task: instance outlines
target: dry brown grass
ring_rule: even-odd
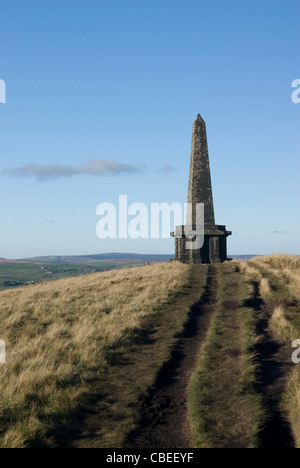
[[[105,374],[110,365],[114,348],[125,346],[135,330],[140,328],[145,318],[150,316],[173,295],[182,289],[188,278],[189,267],[178,263],[172,263],[114,271],[77,278],[68,279],[0,293],[0,338],[5,340],[7,348],[7,365],[0,365],[0,387],[1,391],[0,412],[0,447],[55,446],[55,439],[51,436],[78,407],[90,390],[90,380]]]
[[[260,292],[261,296],[266,300],[270,299],[272,293],[269,281],[267,278],[263,277],[263,275],[259,268],[261,258],[259,257],[258,259],[254,259],[250,264],[246,262],[238,262],[239,267],[241,271],[249,280],[259,282]],[[259,265],[255,265],[255,263],[258,264]]]
[[[294,340],[297,335],[297,332],[290,322],[286,317],[286,310],[284,304],[279,304],[281,305],[276,306],[273,312],[273,314],[271,318],[270,323],[272,327],[278,334],[282,336],[287,340]]]
[[[285,267],[282,272],[282,274],[286,280],[288,284],[290,290],[293,295],[298,299],[300,299],[300,268],[295,269],[291,269],[287,267]]]
[[[270,256],[261,257],[251,260],[272,280],[278,290],[274,292],[273,297],[277,303],[272,316],[270,323],[275,332],[288,341],[292,341],[300,337],[300,312],[299,308],[300,290],[300,257],[293,255],[278,254]],[[287,389],[284,398],[284,407],[288,411],[293,432],[297,448],[300,448],[300,366],[298,363],[289,381]]]
[[[270,284],[268,279],[266,278],[262,278],[260,282],[260,293],[262,297],[266,300],[270,299],[272,294]]]
[[[253,258],[251,261],[252,262],[260,263],[269,265],[272,267],[282,269],[286,267],[292,269],[300,269],[300,257],[295,255],[283,254],[275,254],[273,255],[265,256]]]
[[[258,269],[250,265],[246,262],[235,262],[238,266],[240,268],[241,272],[245,274],[247,278],[253,281],[259,281],[262,279],[262,275]]]
[[[289,414],[295,441],[296,448],[300,448],[300,416],[299,418],[300,412],[300,364],[295,366],[295,369],[289,381],[288,388],[285,395],[285,406],[287,409]]]
[[[254,259],[251,261],[260,266],[274,274],[282,280],[288,285],[289,289],[294,296],[298,299],[300,299],[300,257],[295,255],[276,254],[275,255],[260,257]]]

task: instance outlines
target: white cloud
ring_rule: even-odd
[[[3,172],[11,176],[18,177],[34,177],[39,181],[46,181],[78,175],[85,175],[100,176],[115,175],[123,173],[129,173],[134,174],[142,172],[144,168],[141,166],[136,166],[128,164],[120,163],[114,160],[108,160],[93,158],[91,158],[84,164],[76,166],[56,164],[34,164],[25,165],[21,167],[13,169],[7,169]]]

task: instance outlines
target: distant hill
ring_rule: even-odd
[[[61,256],[41,256],[15,260],[20,262],[41,263],[66,263],[87,264],[97,262],[112,260],[125,262],[134,260],[142,262],[164,262],[174,258],[174,255],[170,254],[148,254],[126,253],[118,253],[114,252],[112,253],[108,253],[89,255]],[[262,256],[257,254],[249,255],[229,255],[229,258],[242,261],[248,261],[255,257]],[[0,261],[11,261],[4,258],[0,258]]]
[[[262,255],[230,255],[229,257],[235,260],[240,261],[247,261],[251,260],[251,259],[256,257],[260,257]]]
[[[48,256],[38,257],[22,260],[0,260],[0,290],[8,288],[26,285],[48,281],[53,281],[64,278],[79,276],[84,276],[93,273],[98,273],[106,271],[136,266],[144,266],[145,264],[162,263],[169,263],[171,256],[165,255],[148,255],[126,254],[113,254],[80,256]]]
[[[134,260],[144,262],[165,262],[175,257],[173,255],[147,254],[123,253],[106,253],[104,254],[87,255],[71,256],[47,256],[37,257],[22,259],[22,261],[30,262],[47,263],[73,263],[80,264],[82,263],[87,264],[91,263],[111,260],[116,261],[120,261],[125,262],[129,260],[131,261]]]
[[[140,261],[141,263],[154,262],[166,262],[175,257],[171,254],[147,254],[125,253],[105,253],[103,254],[86,255],[64,256],[44,256],[21,259],[20,261],[44,263],[67,263],[86,264],[90,264],[96,262],[113,261],[122,262],[133,261],[131,260]],[[260,255],[247,255],[234,255],[228,256],[235,260],[248,261],[255,257],[257,257]]]

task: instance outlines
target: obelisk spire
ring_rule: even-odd
[[[206,130],[206,125],[199,113],[193,125],[191,153],[190,168],[188,196],[188,202],[193,205],[193,224],[196,224],[196,211],[195,209],[196,203],[204,203],[204,230],[214,227],[215,226],[215,222],[212,191],[210,170],[208,150]]]

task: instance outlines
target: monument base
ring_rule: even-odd
[[[225,226],[216,225],[211,227],[210,229],[206,229],[204,233],[204,245],[199,249],[195,249],[189,248],[193,242],[186,238],[183,233],[182,237],[176,237],[174,233],[171,233],[171,236],[175,237],[175,259],[184,263],[193,264],[211,264],[222,263],[227,260],[227,237],[233,233],[226,230]],[[184,226],[176,226],[176,232],[184,232]]]

